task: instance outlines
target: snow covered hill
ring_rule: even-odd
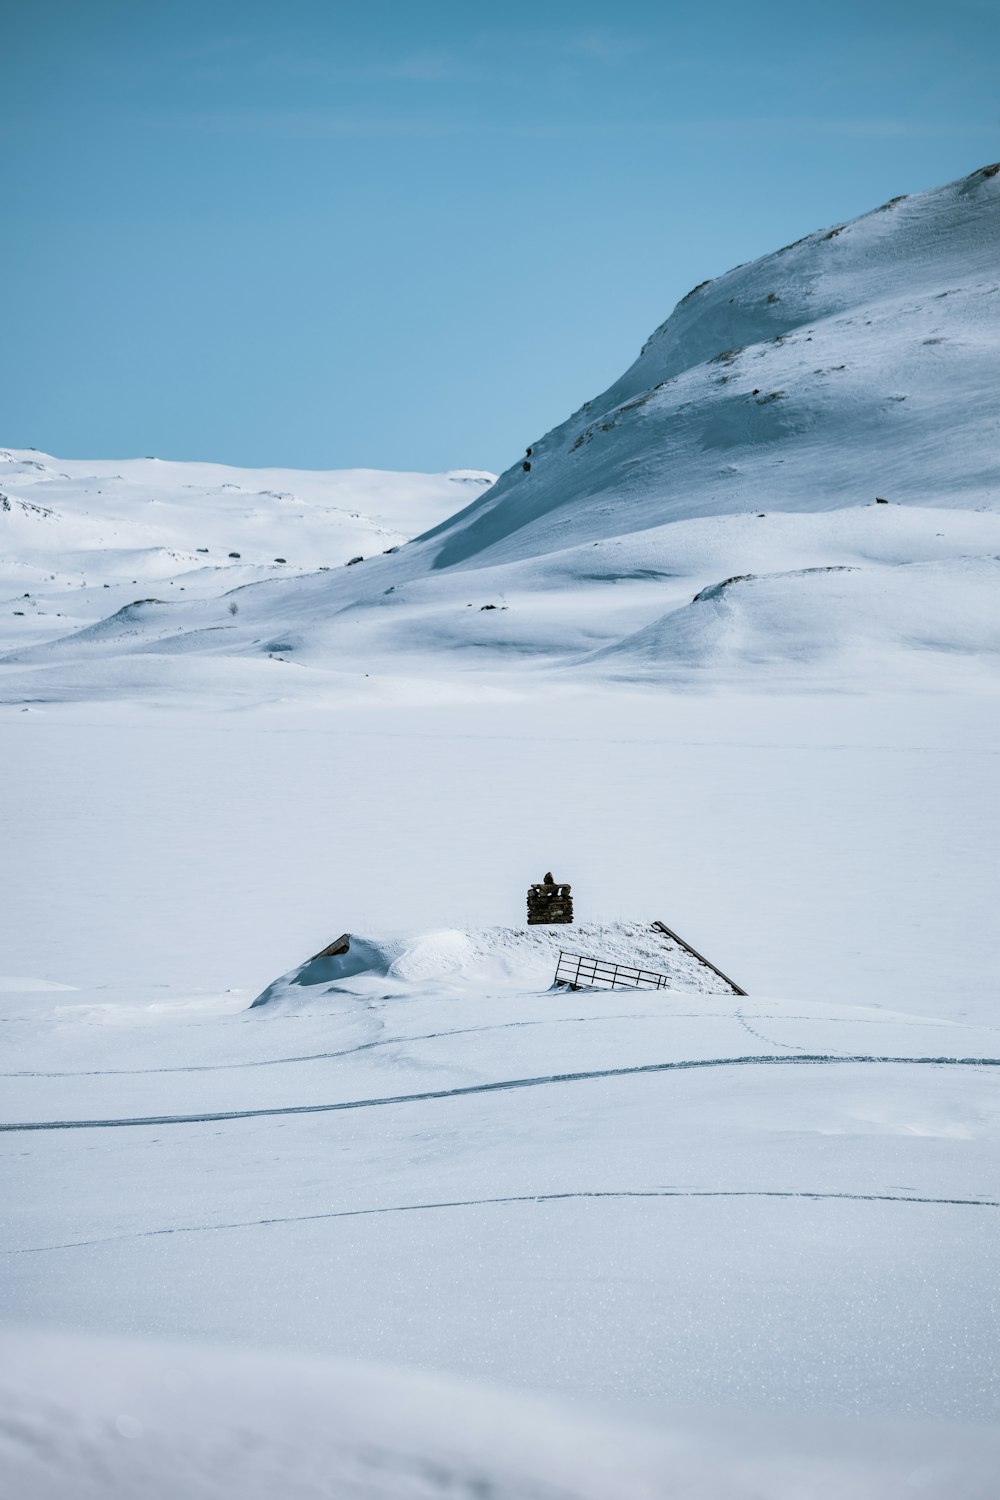
[[[692,290],[645,345],[637,361],[617,382],[544,437],[463,513],[437,527],[437,565],[535,555],[563,547],[567,530],[577,543],[635,531],[675,519],[756,510],[813,512],[872,503],[877,495],[899,504],[969,509],[1000,506],[1000,407],[1000,164],[941,188],[891,202],[850,223],[823,230]]]
[[[458,471],[437,475],[356,470],[322,472],[240,469],[205,463],[168,462],[152,458],[115,461],[59,459],[33,450],[0,450],[0,649],[33,644],[95,621],[142,593],[204,596],[279,573],[299,573],[342,564],[354,556],[385,552],[447,514],[493,479],[481,471]]]
[[[890,203],[849,224],[822,231],[691,291],[649,341],[631,369],[604,393],[542,438],[483,494],[476,473],[435,480],[434,499],[473,489],[471,502],[395,555],[378,555],[353,569],[275,580],[222,595],[215,576],[196,603],[158,585],[157,601],[126,609],[91,630],[8,656],[2,675],[7,700],[210,690],[269,697],[277,691],[273,659],[310,670],[283,674],[279,696],[341,696],[351,684],[369,694],[394,690],[393,681],[511,673],[520,679],[570,666],[590,677],[721,684],[945,687],[993,684],[1000,664],[1000,260],[1000,170],[990,166],[942,188]],[[271,501],[288,559],[305,561],[310,531],[304,504],[276,494]],[[237,535],[229,512],[248,513],[242,494],[200,528],[215,552]],[[355,516],[341,551],[371,552],[372,525]],[[253,554],[260,562],[278,546],[276,532]]]

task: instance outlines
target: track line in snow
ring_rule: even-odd
[[[209,1072],[300,1063],[340,1058],[373,1049],[422,1041],[521,1027],[659,1018],[660,1012],[623,1015],[577,1017],[554,1017],[535,1020],[528,1019],[484,1026],[450,1029],[427,1034],[382,1038],[343,1049],[288,1057],[256,1059],[213,1064],[176,1065],[150,1068],[49,1071],[25,1070],[14,1072],[0,1072],[0,1077],[17,1078],[45,1078],[127,1076],[180,1073]],[[684,1013],[680,1018],[700,1018],[701,1013]],[[728,1018],[729,1012],[715,1013],[717,1018]]]
[[[0,1133],[141,1127],[223,1122],[254,1118],[306,1115],[431,1101],[621,1077],[721,1067],[752,1066],[831,1065],[835,1064],[1000,1067],[1000,1059],[982,1058],[873,1056],[838,1054],[788,1054],[683,1060],[497,1081],[415,1093],[312,1105],[280,1106],[190,1114],[82,1120],[20,1122],[0,1122]]]
[[[831,1201],[907,1203],[920,1205],[1000,1208],[1000,1201],[980,1198],[946,1198],[916,1195],[781,1189],[638,1189],[634,1190],[585,1190],[512,1195],[328,1211],[298,1215],[277,1215],[248,1220],[167,1227],[49,1245],[10,1248],[0,1253],[11,1256],[33,1254],[88,1247],[139,1239],[251,1228],[263,1228],[290,1224],[414,1212],[424,1212],[486,1206],[551,1203],[586,1200],[641,1199],[740,1199],[757,1198],[798,1201]]]
[[[252,1059],[210,1064],[181,1064],[156,1067],[67,1070],[32,1070],[0,1071],[0,1078],[30,1079],[135,1076],[213,1072],[333,1060],[369,1050],[430,1040],[509,1029],[566,1024],[589,1024],[627,1020],[736,1020],[752,1035],[770,1045],[800,1051],[804,1049],[772,1039],[750,1026],[744,1011],[655,1012],[529,1019],[483,1026],[449,1029],[430,1033],[383,1038],[342,1049],[274,1058]],[[988,1024],[945,1021],[934,1018],[904,1020],[875,1017],[837,1017],[766,1013],[750,1017],[755,1020],[801,1021],[826,1024],[866,1025],[992,1031],[1000,1028]]]

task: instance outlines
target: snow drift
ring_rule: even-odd
[[[442,929],[407,938],[400,936],[375,939],[350,935],[348,951],[331,955],[319,954],[274,981],[253,1002],[252,1007],[311,1008],[325,996],[376,993],[382,998],[425,990],[468,992],[470,987],[483,993],[541,991],[551,987],[560,950],[666,974],[672,991],[731,994],[729,987],[670,938],[653,930],[648,923],[616,922],[529,928]]]
[[[550,1399],[517,1395],[437,1375],[347,1362],[156,1343],[20,1333],[3,1336],[4,1370],[18,1370],[18,1382],[0,1377],[7,1417],[0,1435],[0,1468],[20,1500],[110,1500],[141,1495],[148,1500],[314,1500],[335,1495],[343,1500],[431,1500],[435,1496],[488,1500],[680,1500],[747,1500],[765,1493],[773,1500],[831,1500],[849,1493],[858,1500],[889,1500],[917,1490],[928,1500],[986,1500],[997,1460],[997,1440],[986,1432],[941,1425],[920,1428],[826,1425],[721,1423],[687,1415],[667,1421],[624,1421]]]

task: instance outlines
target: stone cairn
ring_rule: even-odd
[[[527,920],[529,925],[569,924],[573,922],[573,907],[570,884],[557,884],[549,871],[541,884],[534,884],[529,888],[527,896]]]

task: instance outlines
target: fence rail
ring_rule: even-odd
[[[660,989],[669,988],[670,982],[668,975],[628,965],[609,962],[560,951],[555,976],[555,984],[566,984],[573,989],[598,985],[606,986],[610,988],[645,988]]]
[[[662,973],[634,966],[596,959],[560,951],[556,970],[555,983],[567,985],[571,988],[599,985],[615,988],[641,988],[664,989],[670,987],[670,977]],[[653,929],[669,939],[728,985],[737,996],[745,997],[747,992],[677,934],[660,921],[652,923]]]

